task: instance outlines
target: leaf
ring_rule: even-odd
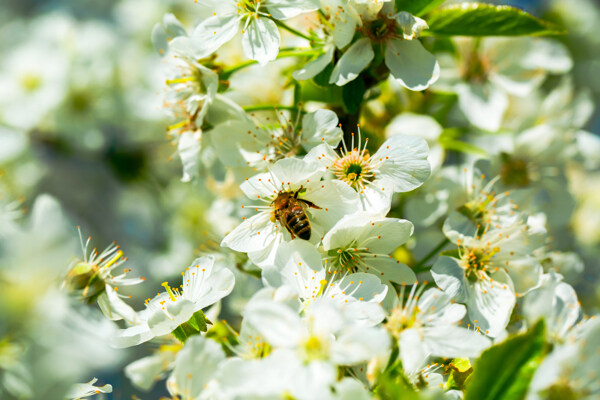
[[[354,114],[358,112],[361,104],[362,104],[366,88],[364,80],[359,77],[343,86],[342,96],[345,108],[346,108],[349,114]]]
[[[488,157],[487,152],[479,147],[467,142],[466,142],[452,138],[451,135],[447,135],[445,131],[440,137],[438,141],[444,149],[465,153],[477,155],[483,157]]]
[[[446,0],[396,0],[396,11],[405,11],[410,13],[416,16],[420,16],[430,11],[444,2]]]
[[[474,371],[466,385],[465,400],[498,400],[521,399],[526,395],[529,384],[535,371],[548,351],[548,347],[545,341],[545,325],[542,320],[523,334],[517,335],[505,341],[486,350],[474,364]]]
[[[393,400],[397,399],[410,400],[418,400],[419,396],[412,386],[407,377],[404,375],[401,362],[398,359],[393,365],[389,366],[383,374],[378,378],[374,393],[376,394],[376,398],[383,400]]]
[[[457,358],[452,361],[449,365],[451,369],[451,372],[445,385],[446,390],[457,389],[462,390],[467,380],[471,375],[473,371],[472,367],[468,358]]]
[[[422,33],[444,36],[449,35],[472,36],[493,36],[552,35],[565,34],[565,30],[554,24],[537,18],[517,8],[509,6],[499,6],[477,3],[462,3],[435,10],[428,15],[427,22],[430,30]]]

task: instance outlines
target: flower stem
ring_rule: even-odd
[[[275,23],[277,25],[283,29],[288,31],[289,32],[304,39],[309,41],[309,42],[313,41],[313,39],[307,35],[302,33],[295,29],[276,19],[272,19]]]
[[[413,267],[413,271],[416,273],[423,272],[428,270],[432,267],[424,267],[425,263],[431,259],[433,257],[443,248],[449,243],[449,240],[450,239],[446,238],[441,242],[432,250],[419,262]]]
[[[323,50],[320,48],[297,48],[293,49],[281,51],[277,54],[277,59],[292,57],[311,56],[319,53]],[[226,80],[235,72],[242,69],[257,63],[257,61],[253,60],[247,60],[222,71],[220,74],[220,79]]]

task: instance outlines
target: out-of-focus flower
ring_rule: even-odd
[[[184,335],[189,334],[182,325],[187,324],[189,320],[195,317],[196,313],[220,300],[232,291],[234,284],[234,274],[226,268],[215,264],[214,256],[205,256],[195,260],[183,273],[183,282],[180,290],[169,286],[167,282],[163,283],[166,292],[160,293],[152,299],[146,300],[146,309],[138,313],[138,319],[135,325],[120,331],[113,340],[116,347],[127,347],[143,343],[157,336],[165,335],[178,329],[183,330]],[[205,321],[199,323],[195,318],[191,326],[197,330],[206,330]],[[198,318],[205,319],[202,314]]]

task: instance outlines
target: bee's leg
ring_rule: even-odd
[[[308,206],[312,208],[319,209],[321,209],[322,208],[309,201],[305,200],[302,199],[301,201],[303,202]]]
[[[296,200],[298,196],[298,195],[303,188],[302,184],[299,189],[295,192],[294,191],[294,196],[293,196]]]

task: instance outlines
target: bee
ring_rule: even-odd
[[[280,192],[271,205],[274,209],[273,215],[271,219],[274,222],[278,221],[288,230],[293,240],[296,236],[302,239],[309,240],[311,235],[311,228],[306,211],[307,207],[318,209],[322,208],[307,200],[302,199],[298,199],[298,195],[303,188],[302,187],[296,191]]]

